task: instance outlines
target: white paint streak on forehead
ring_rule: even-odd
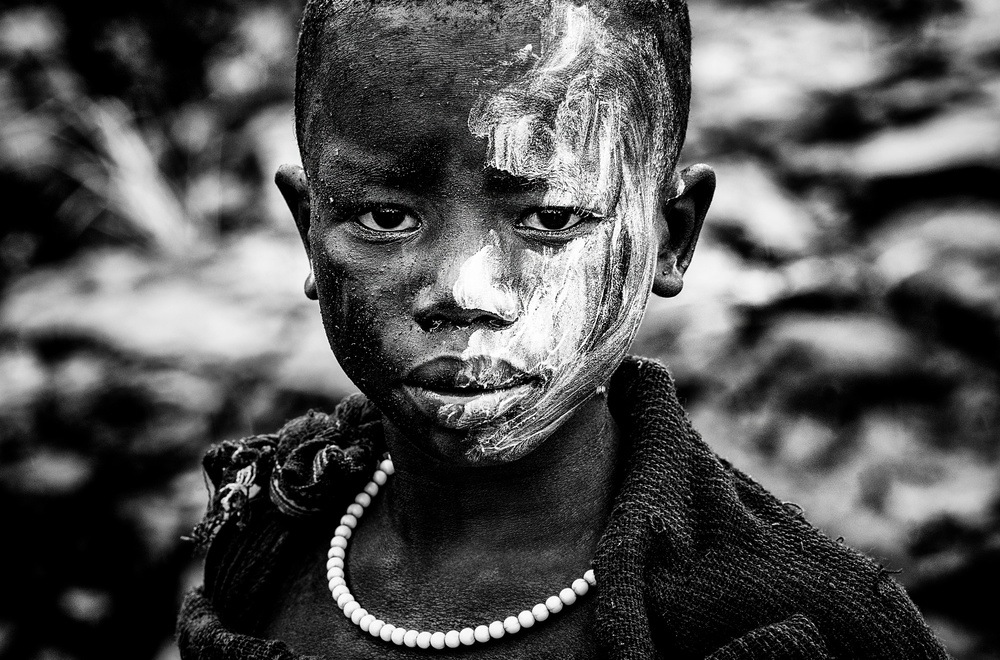
[[[510,274],[496,256],[497,248],[492,245],[486,245],[462,264],[458,277],[453,286],[452,293],[457,304],[466,309],[483,311],[496,316],[507,322],[513,322],[518,316],[520,303],[508,284],[502,280],[510,280]]]
[[[576,6],[570,2],[555,2],[543,32],[542,57],[523,79],[478,102],[470,113],[469,126],[473,135],[488,139],[487,165],[527,178],[545,180],[555,200],[573,199],[573,204],[608,214],[617,203],[624,182],[620,171],[627,164],[651,186],[656,186],[665,173],[665,130],[669,97],[665,67],[653,39],[639,31],[619,29],[613,33],[605,26],[603,18],[587,5]]]

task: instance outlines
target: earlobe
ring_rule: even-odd
[[[318,294],[314,274],[311,267],[304,284],[304,292],[307,298],[311,300],[318,300]]]
[[[687,168],[680,173],[679,194],[664,203],[659,223],[659,248],[656,272],[654,276],[652,292],[660,297],[671,297],[680,293],[683,285],[683,277],[691,261],[696,243],[715,190],[715,173],[709,166],[699,164]]]

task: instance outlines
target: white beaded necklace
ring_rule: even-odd
[[[574,580],[571,586],[535,605],[530,609],[491,623],[445,632],[431,632],[402,628],[386,622],[365,610],[355,599],[346,584],[345,569],[346,552],[349,538],[372,499],[395,471],[391,459],[386,457],[373,474],[372,478],[347,509],[332,537],[326,566],[330,591],[338,606],[351,621],[372,636],[400,646],[441,649],[487,642],[531,627],[537,622],[545,621],[550,615],[559,613],[563,608],[576,602],[577,598],[585,595],[596,582],[593,570],[588,570],[582,578]]]

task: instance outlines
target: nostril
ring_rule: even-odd
[[[438,263],[437,271],[429,274],[429,281],[417,294],[414,310],[414,318],[422,328],[430,332],[451,328],[467,328],[474,325],[481,328],[501,329],[512,325],[520,316],[522,304],[509,275],[512,270],[493,245],[487,245],[466,259],[451,258]]]
[[[456,304],[439,304],[418,312],[415,319],[420,327],[427,332],[434,332],[444,330],[477,326],[498,330],[508,327],[513,324],[516,319],[503,317],[491,311],[475,308],[470,309],[461,307]]]

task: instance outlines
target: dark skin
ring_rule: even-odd
[[[468,114],[494,61],[503,61],[539,29],[531,11],[512,11],[506,16],[483,15],[491,9],[454,5],[446,10],[398,9],[372,23],[399,21],[389,40],[332,46],[315,72],[313,113],[306,119],[306,168],[283,166],[275,177],[297,223],[312,269],[305,292],[319,301],[331,346],[348,375],[383,411],[385,435],[397,471],[363,518],[350,542],[346,571],[352,592],[363,607],[395,625],[441,632],[504,619],[558,592],[586,572],[610,513],[618,479],[620,434],[602,392],[596,390],[546,438],[515,459],[489,459],[470,453],[464,430],[444,427],[403,395],[408,372],[429,357],[460,354],[475,329],[498,323],[495,313],[454,304],[449,280],[487,233],[515,249],[534,249],[518,221],[543,206],[544,186],[515,184],[484,165],[487,145],[468,131]],[[266,632],[268,637],[286,640],[297,652],[337,658],[407,657],[427,652],[373,639],[344,617],[328,593],[325,576],[326,545],[302,557],[303,573],[287,590]],[[701,164],[683,171],[662,188],[656,226],[658,253],[652,292],[665,297],[678,294],[715,186],[713,171]],[[452,651],[486,658],[595,657],[592,595],[544,623],[498,641]],[[372,216],[373,203],[395,205],[393,213]],[[410,232],[404,236],[385,230],[401,227]],[[366,27],[353,24],[353,33],[365,33]],[[432,331],[428,318],[440,321]]]

